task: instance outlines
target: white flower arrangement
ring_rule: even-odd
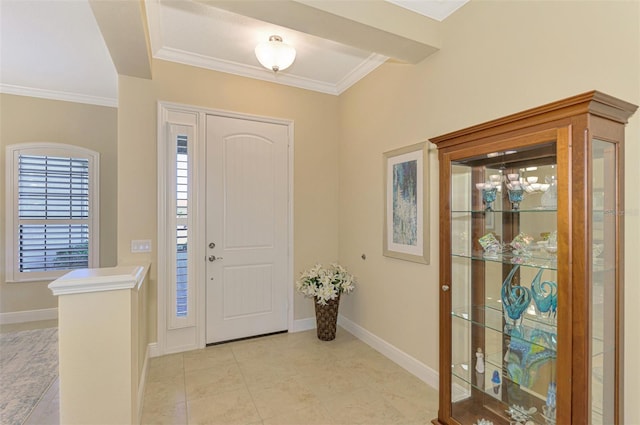
[[[326,268],[319,264],[317,264],[309,270],[304,271],[296,282],[296,289],[307,297],[311,297],[316,298],[318,304],[322,305],[326,305],[328,301],[337,298],[340,293],[349,293],[354,290],[356,281],[354,277],[343,267],[337,264],[333,264]]]

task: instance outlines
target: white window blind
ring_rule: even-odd
[[[188,136],[179,134],[176,138],[176,190],[175,194],[176,202],[176,300],[175,313],[177,317],[186,317],[188,313],[188,279],[189,275],[188,260],[188,177]]]
[[[18,155],[19,251],[19,272],[25,272],[74,269],[88,267],[89,261],[88,249],[89,229],[88,223],[89,213],[89,165],[87,159],[33,155]],[[40,220],[55,220],[61,224],[43,224]]]
[[[168,144],[165,148],[167,153],[167,173],[166,198],[167,232],[166,248],[167,252],[167,275],[168,281],[166,306],[168,318],[168,329],[175,330],[193,326],[195,322],[195,270],[193,254],[194,245],[192,204],[193,176],[193,153],[195,126],[181,119],[179,123],[170,123],[167,127]]]
[[[97,153],[73,146],[54,144],[26,144],[9,146],[7,150],[7,205],[13,213],[8,217],[7,268],[9,281],[32,280],[54,278],[71,269],[97,266],[97,211],[93,211],[97,203],[95,191],[97,180]]]

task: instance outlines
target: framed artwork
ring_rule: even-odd
[[[383,241],[383,255],[404,260],[429,264],[428,169],[428,152],[426,142],[416,144],[384,153],[384,218]]]

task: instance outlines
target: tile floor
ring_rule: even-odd
[[[55,379],[49,388],[35,407],[23,425],[60,425],[59,414],[59,379]]]
[[[424,383],[341,328],[334,341],[324,342],[317,340],[314,330],[305,332],[282,334],[209,347],[204,349],[150,359],[144,398],[142,424],[308,425],[402,424],[407,425],[428,424],[437,414],[437,391]],[[26,425],[58,425],[59,387],[57,379],[27,420]]]
[[[39,402],[31,412],[24,425],[59,425],[59,382],[57,378],[46,391]],[[50,320],[29,322],[0,325],[0,333],[5,333],[23,331],[28,330],[49,328],[58,326],[58,321],[57,320]]]
[[[436,417],[438,396],[436,391],[344,330],[339,328],[336,340],[329,342],[318,341],[313,331],[277,335],[209,347],[205,349],[151,359],[145,393],[142,423],[147,424],[299,425],[306,424],[328,425],[375,424],[426,424]]]

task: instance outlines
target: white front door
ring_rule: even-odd
[[[288,126],[280,124],[211,115],[207,115],[206,126],[206,344],[286,330],[288,321],[288,284],[287,280],[288,254]]]

